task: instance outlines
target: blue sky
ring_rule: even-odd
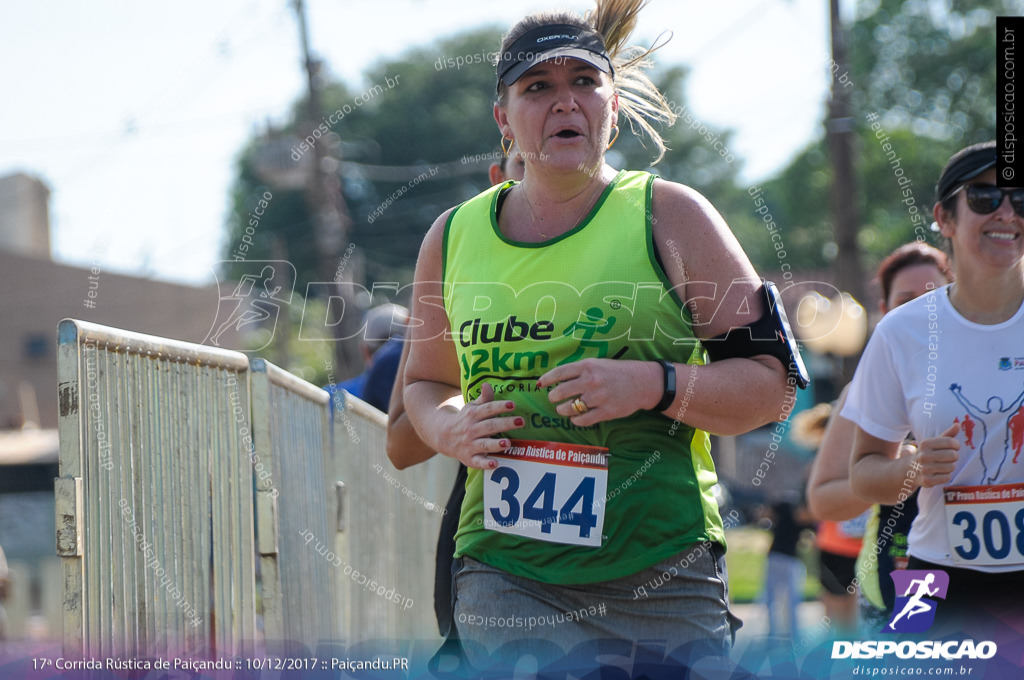
[[[268,121],[281,122],[305,88],[296,23],[290,0],[223,0],[218,2],[130,3],[100,0],[84,3],[39,0],[0,6],[0,87],[5,105],[0,108],[0,175],[21,171],[41,177],[51,188],[51,243],[55,260],[190,284],[210,282],[222,249],[235,158],[253,132]],[[775,171],[820,131],[830,74],[826,4],[818,0],[738,0],[717,4],[675,0],[653,0],[641,16],[636,41],[648,45],[666,28],[674,33],[672,41],[655,55],[659,64],[682,63],[692,68],[687,99],[692,113],[708,124],[737,130],[732,151],[745,160],[743,179],[752,183]],[[312,46],[333,75],[357,87],[365,84],[361,75],[374,61],[464,30],[488,24],[506,27],[530,11],[562,7],[584,11],[592,5],[588,0],[498,2],[486,0],[307,0]]]

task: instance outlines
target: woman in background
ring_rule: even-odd
[[[859,611],[862,622],[873,630],[881,629],[894,603],[894,589],[889,574],[892,570],[906,568],[906,536],[916,511],[916,494],[897,506],[872,504],[855,495],[850,485],[849,474],[855,425],[839,414],[846,400],[848,388],[840,396],[835,415],[830,422],[811,470],[807,491],[811,513],[824,523],[838,523],[854,520],[868,512],[866,527],[861,528],[863,537],[851,581],[843,585],[844,592],[838,595],[854,598],[859,584]],[[952,276],[946,254],[933,247],[916,241],[899,247],[881,262],[876,277],[881,289],[879,311],[883,316],[903,304],[950,282]],[[915,450],[912,444],[905,444],[902,452],[911,456]],[[847,620],[853,626],[855,612],[851,611]],[[879,534],[879,526],[889,527]]]
[[[930,571],[937,596],[944,599],[936,614],[951,625],[1020,621],[1024,607],[1024,535],[1021,531],[1024,503],[1018,491],[1024,483],[1024,463],[1018,462],[1013,445],[1024,411],[1024,200],[1024,189],[996,187],[997,146],[992,142],[966,147],[951,158],[938,178],[933,216],[952,253],[953,282],[903,305],[882,319],[868,344],[854,378],[843,414],[856,424],[850,479],[853,492],[866,500],[894,506],[918,488],[918,510],[909,535],[909,570]],[[902,446],[908,433],[912,434],[918,448],[911,453]]]

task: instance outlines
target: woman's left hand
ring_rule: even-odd
[[[657,362],[589,358],[556,367],[541,376],[537,383],[539,387],[555,386],[549,390],[549,400],[557,405],[557,413],[571,418],[573,424],[583,427],[609,420],[626,417],[641,409],[652,409],[660,401],[663,389],[663,371]],[[584,410],[581,414],[573,405],[577,397],[581,400]]]

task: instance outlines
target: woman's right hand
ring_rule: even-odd
[[[445,293],[441,282],[445,279],[442,269],[445,229],[452,211],[448,210],[436,220],[425,237],[417,264],[413,297],[413,313],[410,319],[411,345],[404,377],[404,399],[410,422],[427,447],[458,460],[469,468],[494,469],[499,462],[488,455],[509,449],[511,443],[504,433],[525,426],[525,417],[512,415],[517,404],[508,400],[495,401],[493,385],[482,383],[479,398],[463,405],[461,385],[462,368],[454,346],[452,328],[444,305]]]
[[[446,436],[442,452],[457,459],[469,468],[484,469],[492,469],[498,466],[497,460],[486,455],[507,450],[511,445],[510,439],[498,436],[509,430],[523,427],[525,423],[524,417],[504,415],[515,409],[515,402],[508,400],[494,401],[494,388],[489,383],[484,383],[478,398],[468,403],[460,410]]]
[[[960,430],[960,424],[956,423],[940,435],[919,441],[912,468],[916,473],[915,478],[917,485],[928,488],[948,484],[951,480],[958,458],[958,452],[961,446],[959,441],[956,437]]]

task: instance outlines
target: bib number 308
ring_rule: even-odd
[[[956,562],[977,565],[1018,565],[1024,563],[1024,484],[971,487],[945,487],[944,494],[950,542],[953,551],[953,558]]]
[[[499,467],[485,472],[484,491],[484,525],[487,529],[550,542],[586,546],[600,546],[604,517],[604,506],[607,484],[607,462],[605,456],[585,458],[586,463],[580,462],[581,456],[566,452],[570,445],[520,440],[514,440],[510,453],[492,454],[500,460]],[[559,451],[565,454],[561,461]]]

